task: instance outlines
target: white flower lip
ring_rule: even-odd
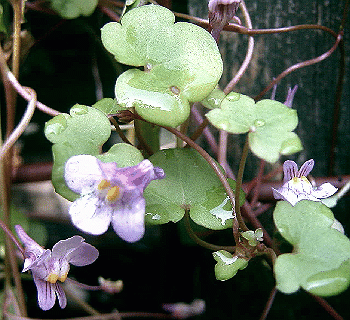
[[[284,183],[282,187],[278,189],[273,188],[273,194],[275,199],[287,201],[294,206],[297,202],[303,200],[320,201],[325,198],[332,196],[338,189],[329,183],[325,183],[318,187],[314,188],[306,177],[310,173],[313,168],[314,164],[314,160],[310,159],[303,164],[299,171],[297,165],[294,161],[286,160],[283,165],[284,177]]]

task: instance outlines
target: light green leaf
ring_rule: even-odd
[[[235,134],[248,133],[249,145],[252,152],[260,158],[272,163],[276,162],[281,154],[286,155],[300,151],[302,147],[300,140],[296,134],[292,131],[296,128],[298,121],[296,110],[289,108],[283,104],[274,100],[262,100],[256,103],[252,98],[238,93],[230,93],[222,102],[220,107],[210,111],[206,116],[211,123],[218,128]]]
[[[114,114],[126,109],[120,106],[115,99],[109,98],[103,98],[91,106],[101,111],[107,115]]]
[[[217,263],[215,266],[215,275],[217,280],[225,281],[235,276],[238,271],[238,270],[242,270],[247,267],[248,263],[248,261],[242,258],[239,258],[224,250],[220,250],[213,253],[213,256]]]
[[[223,100],[226,96],[224,92],[217,87],[205,98],[205,99],[201,101],[201,104],[205,107],[209,109],[212,109],[219,108]]]
[[[319,295],[333,295],[345,290],[349,283],[350,272],[349,271],[350,247],[350,241],[346,236],[332,227],[335,219],[331,211],[324,205],[320,202],[316,202],[305,200],[301,200],[294,207],[285,201],[279,201],[274,212],[274,220],[277,227],[282,236],[295,247],[292,253],[283,254],[278,257],[274,266],[274,270],[278,289],[285,293],[292,293],[297,291],[301,287],[306,290]]]
[[[55,191],[67,199],[72,201],[76,199],[77,195],[66,186],[64,179],[64,166],[66,161],[71,157],[75,155],[82,154],[98,155],[102,144],[106,142],[111,133],[110,123],[106,115],[97,109],[81,105],[76,105],[71,108],[70,114],[61,114],[48,121],[45,125],[45,134],[47,139],[54,143],[52,149],[54,157],[54,161],[52,173],[52,182],[55,188]]]
[[[73,19],[78,17],[82,15],[83,16],[90,16],[95,10],[99,1],[97,0],[51,0],[51,4],[52,8],[60,14],[63,18],[68,19]]]
[[[191,218],[197,223],[207,228],[214,229],[224,229],[232,226],[232,218],[227,220],[225,216],[223,225],[223,214],[228,211],[233,211],[229,203],[225,204],[227,195],[218,178],[210,166],[195,150],[189,149],[170,149],[160,151],[150,157],[153,165],[161,167],[165,172],[166,176],[165,179],[154,181],[147,187],[144,193],[146,201],[146,220],[148,223],[159,224],[166,223],[170,221],[177,222],[184,216],[185,208],[189,210]],[[242,191],[241,196],[241,203],[244,203],[244,195]],[[234,187],[235,183],[231,180],[231,186]],[[218,213],[216,216],[210,212]]]
[[[128,108],[134,107],[139,114],[147,120],[163,125],[176,126],[180,124],[188,117],[190,110],[190,102],[201,101],[215,88],[222,74],[222,60],[215,41],[207,31],[193,24],[181,22],[175,23],[175,17],[171,11],[163,7],[155,5],[145,5],[131,10],[124,15],[120,23],[109,23],[102,28],[101,33],[103,45],[115,56],[117,61],[128,65],[144,67],[144,71],[136,69],[127,71],[118,78],[115,90],[118,103]]]
[[[64,178],[64,171],[65,163],[71,156],[82,154],[87,154],[95,156],[103,162],[116,162],[119,167],[133,166],[142,161],[143,157],[140,151],[134,147],[128,144],[122,143],[112,146],[108,152],[100,155],[100,148],[108,139],[111,133],[111,129],[109,121],[106,115],[102,112],[94,108],[80,105],[76,105],[70,109],[70,114],[61,114],[48,121],[45,126],[45,135],[53,144],[54,163],[52,173],[52,182],[55,188],[56,192],[71,201],[75,200],[78,196],[66,186]]]

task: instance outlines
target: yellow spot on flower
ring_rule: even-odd
[[[99,183],[97,188],[100,190],[103,190],[109,187],[110,187],[111,184],[110,183],[108,180],[103,179],[103,181],[102,179],[100,183]]]
[[[119,198],[120,194],[120,188],[117,186],[115,186],[111,188],[110,189],[107,193],[106,198],[108,201],[112,202]]]
[[[58,279],[59,281],[63,282],[67,279],[68,273],[64,273],[66,274],[60,276]]]
[[[53,273],[52,273],[48,275],[47,280],[49,282],[53,284],[54,284],[56,283],[58,279],[58,275]]]

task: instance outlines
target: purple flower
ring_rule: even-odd
[[[31,270],[32,274],[38,293],[38,299],[39,307],[43,310],[49,310],[54,306],[57,294],[60,307],[65,309],[67,302],[65,294],[61,286],[57,281],[64,282],[67,278],[68,272],[70,268],[70,264],[77,266],[84,266],[92,263],[98,258],[98,250],[90,244],[85,243],[81,236],[74,236],[68,239],[60,241],[53,246],[52,250],[42,248],[39,244],[29,237],[20,225],[16,225],[15,228],[18,236],[24,245],[25,249],[25,258],[23,272]]]
[[[284,200],[290,202],[294,206],[297,202],[302,200],[321,201],[320,199],[323,199],[331,196],[338,190],[334,186],[329,183],[325,183],[318,187],[314,188],[306,177],[312,170],[314,165],[314,160],[310,159],[303,164],[299,171],[297,165],[294,161],[286,160],[283,165],[284,177],[284,183],[282,187],[277,190],[273,188],[273,192],[275,199],[279,199]]]
[[[81,195],[81,197],[74,201],[69,210],[72,221],[75,226],[85,232],[96,235],[106,232],[111,222],[116,233],[124,240],[130,242],[135,242],[139,240],[143,237],[145,229],[144,223],[145,207],[145,200],[143,196],[143,192],[146,187],[152,180],[165,178],[164,171],[158,167],[153,167],[152,163],[148,160],[144,160],[136,166],[122,168],[118,168],[116,163],[103,163],[95,157],[90,155],[78,155],[72,157],[66,162],[65,169],[65,180],[68,187],[73,191]]]

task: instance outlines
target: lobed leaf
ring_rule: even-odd
[[[223,67],[221,57],[215,41],[207,31],[193,24],[182,22],[175,23],[175,16],[171,11],[163,7],[155,5],[145,5],[129,11],[123,16],[120,23],[114,22],[106,24],[101,31],[102,41],[107,50],[113,54],[117,61],[125,64],[144,68],[143,72],[138,69],[128,70],[117,79],[115,90],[116,98],[119,104],[128,108],[134,107],[137,112],[148,121],[167,126],[177,126],[186,120],[190,111],[190,102],[201,101],[215,88],[221,76]]]
[[[162,224],[170,221],[177,222],[183,218],[185,210],[189,210],[190,216],[194,222],[207,228],[219,230],[227,228],[232,226],[232,209],[231,205],[227,200],[227,195],[219,179],[208,163],[194,149],[166,149],[158,152],[149,158],[153,164],[162,168],[166,175],[165,179],[154,181],[147,187],[144,193],[146,201],[146,222],[154,224]],[[242,191],[241,196],[241,204],[244,204],[244,194]],[[235,184],[232,180],[230,185],[234,188]],[[231,217],[227,217],[227,211]]]
[[[346,289],[350,281],[350,267],[349,263],[350,255],[350,241],[345,235],[332,227],[335,219],[332,212],[324,205],[320,202],[315,202],[306,200],[302,200],[294,206],[285,201],[279,201],[274,212],[274,220],[277,228],[283,237],[294,246],[293,252],[278,256],[277,260],[274,266],[274,270],[278,289],[285,293],[292,293],[297,291],[300,287],[317,295],[334,295]]]
[[[297,127],[298,119],[296,111],[275,100],[262,100],[256,103],[251,97],[236,93],[229,93],[222,102],[220,107],[209,112],[205,115],[211,123],[218,128],[234,134],[248,133],[249,145],[252,152],[260,158],[272,163],[276,162],[281,154],[286,155],[300,151],[302,147],[300,140],[293,131]]]

